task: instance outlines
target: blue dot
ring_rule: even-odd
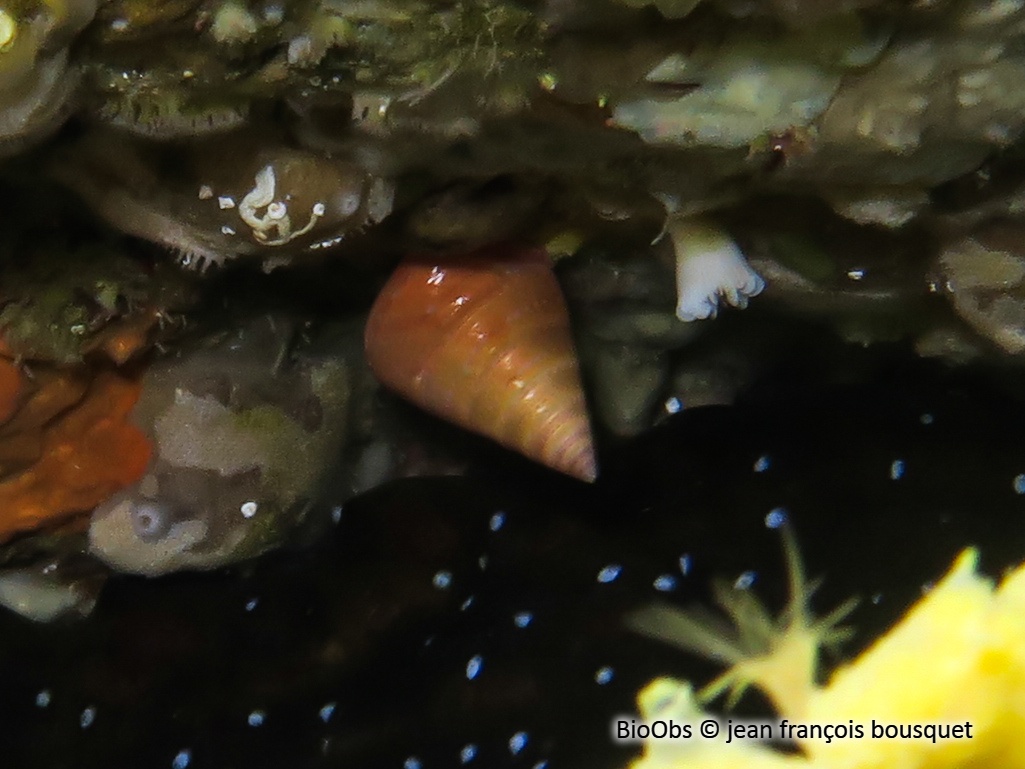
[[[899,459],[893,461],[890,468],[890,476],[891,480],[899,480],[904,475],[905,469],[905,462]]]
[[[254,710],[248,715],[247,720],[248,725],[252,727],[259,727],[264,724],[266,717],[265,711],[259,710]]]
[[[460,606],[460,611],[465,611],[473,605],[476,597],[472,595],[465,599]]]
[[[673,575],[667,574],[663,574],[656,578],[653,583],[655,589],[662,592],[668,592],[676,589],[677,585],[676,579]]]
[[[622,566],[618,564],[610,564],[601,569],[597,575],[597,581],[600,583],[610,583],[618,578],[622,570]]]
[[[511,736],[508,744],[510,753],[513,755],[517,755],[522,751],[529,741],[529,737],[528,733],[524,731],[520,731]]]
[[[753,471],[756,473],[760,473],[764,472],[770,468],[771,462],[768,455],[762,455],[754,462]]]
[[[336,710],[337,704],[336,702],[329,702],[322,706],[318,712],[318,716],[322,722],[327,723],[331,718]]]
[[[52,697],[50,690],[44,689],[37,693],[35,700],[35,705],[40,708],[45,708],[49,706]]]
[[[521,628],[525,628],[530,625],[533,619],[532,613],[528,611],[522,611],[515,614],[513,618],[513,621],[516,627]]]
[[[1018,474],[1013,480],[1013,487],[1014,491],[1018,494],[1025,494],[1025,474]]]
[[[186,769],[190,764],[192,755],[190,749],[182,749],[176,754],[171,763],[172,769]]]
[[[451,571],[441,570],[436,572],[432,579],[433,585],[438,589],[448,589],[451,585],[453,577]]]
[[[491,517],[489,521],[489,527],[492,532],[496,532],[502,528],[506,520],[506,516],[504,512],[496,512]]]
[[[481,655],[475,655],[467,662],[466,669],[466,676],[468,680],[472,680],[476,678],[482,670],[483,664],[483,660]]]
[[[422,763],[419,758],[414,756],[410,756],[405,760],[403,765],[404,769],[422,769]]]
[[[477,745],[471,743],[463,747],[460,752],[460,762],[465,765],[476,757],[478,750]]]
[[[547,769],[548,765],[548,760],[540,760],[534,764],[533,769]]]
[[[753,586],[756,580],[757,576],[756,572],[748,570],[744,572],[740,575],[739,575],[734,584],[734,587],[739,590],[746,590]]]
[[[594,680],[600,685],[605,685],[612,681],[614,674],[614,670],[608,666],[604,666],[595,671]]]
[[[679,398],[674,396],[667,399],[664,403],[664,408],[667,413],[671,415],[679,413],[682,409],[683,405]]]
[[[788,513],[786,509],[782,507],[778,507],[771,510],[765,517],[765,525],[771,529],[776,529],[785,524],[788,519]]]
[[[333,507],[331,511],[331,516],[333,523],[337,524],[341,521],[343,513],[343,507],[339,505]]]
[[[84,729],[89,728],[94,722],[96,714],[96,710],[94,706],[89,706],[82,711],[80,718],[80,726]]]
[[[478,566],[481,571],[487,570],[488,563],[488,559],[487,555],[481,555],[478,559]]]
[[[249,612],[253,611],[259,603],[259,599],[254,597],[254,598],[249,599],[245,605],[245,611]]]
[[[692,567],[692,557],[688,554],[682,554],[679,559],[679,566],[681,574],[685,576],[688,575]]]

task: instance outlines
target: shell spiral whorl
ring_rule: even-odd
[[[584,481],[592,482],[597,474],[592,435],[565,303],[547,256],[542,250],[492,246],[463,256],[412,256],[401,263],[380,293],[368,318],[365,336],[367,359],[379,381],[429,412],[487,437],[536,461]]]

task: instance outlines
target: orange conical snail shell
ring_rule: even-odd
[[[542,250],[499,246],[456,257],[409,257],[398,267],[377,298],[367,322],[365,340],[368,361],[378,380],[424,409],[472,431],[477,432],[552,468],[589,482],[597,477],[593,441],[566,306],[548,257]]]

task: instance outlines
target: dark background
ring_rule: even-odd
[[[170,767],[185,749],[192,767],[393,767],[456,767],[466,745],[477,749],[467,766],[507,767],[622,766],[630,755],[607,739],[610,717],[632,710],[636,691],[651,678],[668,673],[706,683],[719,669],[683,652],[632,634],[621,615],[660,597],[685,605],[710,602],[710,579],[752,573],[754,590],[777,612],[787,598],[780,533],[766,527],[765,516],[777,506],[787,509],[810,577],[825,578],[811,603],[822,614],[854,594],[862,600],[849,622],[858,631],[843,653],[851,657],[897,619],[970,543],[981,547],[983,569],[992,576],[1025,558],[1025,498],[1013,490],[1014,477],[1025,472],[1025,419],[1020,372],[1005,364],[956,368],[918,359],[904,346],[851,347],[816,329],[804,329],[732,406],[685,410],[638,440],[601,439],[601,479],[589,488],[480,443],[468,477],[397,481],[346,504],[341,521],[326,539],[310,547],[292,548],[224,572],[159,579],[112,578],[91,618],[43,627],[4,612],[0,621],[0,765],[14,767]],[[622,566],[618,579],[603,585],[596,575],[610,563]],[[662,574],[675,577],[676,589],[660,593],[652,584]],[[749,693],[740,709],[758,713],[765,703]],[[509,750],[509,739],[523,731],[528,737],[518,754]],[[474,680],[467,679],[467,664],[478,654],[483,664]],[[438,571],[451,574],[447,589],[433,585]],[[903,477],[891,479],[893,461],[904,461]],[[513,617],[530,611],[530,625],[518,628]],[[611,681],[599,685],[596,672],[611,667]],[[769,457],[768,470],[753,471],[761,456]],[[86,728],[80,719],[88,707],[95,716]],[[680,573],[684,554],[692,569]]]

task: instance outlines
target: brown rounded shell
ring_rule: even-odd
[[[590,483],[597,475],[590,425],[564,299],[546,254],[542,250],[492,247],[457,257],[412,256],[401,263],[378,296],[367,321],[365,340],[368,362],[380,381],[423,409],[474,432],[480,433],[543,464]]]

